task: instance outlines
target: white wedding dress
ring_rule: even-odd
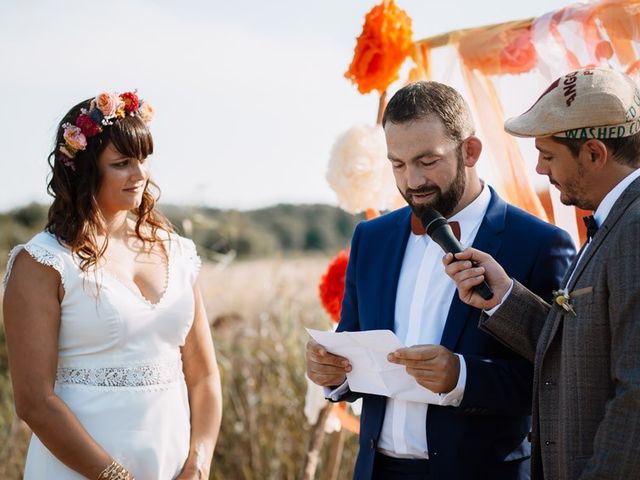
[[[169,254],[165,292],[155,305],[101,268],[83,274],[68,248],[59,244],[53,235],[43,232],[11,251],[5,282],[9,277],[13,261],[18,252],[24,249],[36,260],[55,269],[60,274],[65,292],[61,307],[58,367],[55,392],[68,406],[91,436],[113,457],[130,471],[137,480],[161,480],[174,478],[179,474],[188,455],[190,438],[190,412],[186,386],[183,374],[180,348],[184,343],[193,321],[195,307],[192,286],[201,264],[193,242],[172,233],[165,241]],[[84,478],[56,459],[34,434],[30,443],[23,477],[28,480],[54,479],[67,480]]]

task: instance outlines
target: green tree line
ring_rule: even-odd
[[[204,207],[187,207],[172,205],[163,205],[160,209],[169,219],[180,233],[194,239],[202,258],[215,259],[222,255],[236,255],[241,258],[273,255],[278,254],[318,252],[331,253],[348,246],[355,225],[364,217],[351,215],[336,207],[319,204],[302,205],[281,204],[250,211],[226,210]],[[46,225],[48,207],[36,202],[0,214],[0,269],[6,265],[8,251],[14,246],[25,242]]]

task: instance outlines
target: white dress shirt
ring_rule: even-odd
[[[394,330],[401,341],[408,346],[424,344],[440,344],[452,299],[456,292],[456,285],[446,274],[441,261],[444,254],[439,245],[430,239],[427,235],[419,236],[411,233],[406,248],[397,288],[395,309]],[[388,455],[403,458],[428,458],[428,448],[426,430],[428,404],[393,399],[389,398],[386,405],[386,411],[377,449]],[[481,194],[468,206],[449,219],[460,223],[461,243],[466,247],[473,243],[491,199],[491,195],[488,187],[483,187]],[[460,355],[460,374],[455,389],[443,396],[443,405],[458,406],[462,399],[466,382],[466,364]]]

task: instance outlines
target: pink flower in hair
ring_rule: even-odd
[[[66,167],[70,168],[75,172],[76,168],[74,160],[69,156],[69,152],[63,147],[60,147],[60,152],[58,156],[58,160]]]
[[[76,126],[72,125],[68,123],[63,124],[64,132],[63,136],[65,141],[72,149],[77,150],[83,150],[86,148],[87,142],[85,135],[82,133],[81,129]]]
[[[117,94],[107,92],[103,92],[95,98],[96,106],[102,113],[107,118],[114,116],[119,105],[121,101]]]

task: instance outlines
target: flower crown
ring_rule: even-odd
[[[73,124],[68,122],[62,124],[64,143],[59,144],[59,157],[63,164],[75,170],[74,159],[78,152],[86,149],[88,139],[103,131],[104,127],[113,124],[115,120],[121,119],[128,115],[133,116],[137,114],[147,124],[153,120],[154,111],[151,105],[137,96],[136,92],[115,93],[103,92],[91,101],[89,110],[83,108]]]

